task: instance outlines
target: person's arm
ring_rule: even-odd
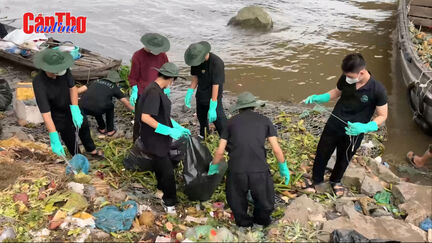
[[[155,129],[157,128],[159,123],[154,119],[151,115],[143,113],[141,116],[141,118],[142,122],[146,123],[146,124]]]
[[[273,136],[274,137],[269,137],[268,140],[272,148],[273,152],[275,155],[279,163],[283,163],[285,162],[285,158],[282,150],[277,140],[277,137]]]
[[[198,77],[194,75],[192,75],[192,79],[190,87],[192,89],[196,89],[198,85]]]
[[[54,123],[52,119],[51,112],[45,112],[47,113],[42,113],[42,117],[44,121],[44,123],[49,133],[54,132],[56,132],[56,128]]]
[[[330,100],[334,100],[340,97],[342,93],[341,90],[337,89],[339,88],[335,88],[327,92],[330,94]]]
[[[376,111],[377,115],[373,121],[375,121],[378,126],[380,126],[386,121],[388,114],[388,104],[384,104],[386,105],[376,107]]]
[[[71,105],[78,105],[78,90],[76,86],[73,87],[69,89],[70,93]]]
[[[130,104],[129,100],[125,98],[121,98],[120,100],[130,111],[134,111],[134,107]]]
[[[217,101],[219,89],[219,84],[215,84],[217,85],[212,85],[212,99],[213,101]]]
[[[78,88],[77,87],[78,94],[81,94],[87,91],[88,89],[86,85],[84,85],[82,86]]]
[[[223,139],[220,139],[219,145],[215,152],[214,157],[212,163],[214,165],[215,165],[221,162],[224,156],[225,149],[227,145],[227,140]]]

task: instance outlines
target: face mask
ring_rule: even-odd
[[[346,82],[349,84],[354,84],[359,82],[360,72],[357,77],[358,78],[348,78],[350,77],[346,76]]]
[[[58,76],[63,76],[66,72],[68,70],[65,70],[61,71],[55,74]]]
[[[164,93],[169,97],[170,97],[170,91],[171,91],[169,87],[168,87],[164,89]]]

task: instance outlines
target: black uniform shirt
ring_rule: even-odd
[[[54,79],[49,78],[44,71],[40,71],[38,75],[33,79],[33,87],[38,107],[41,113],[51,112],[52,120],[57,124],[67,118],[71,118],[71,114],[69,105],[71,104],[70,95],[70,88],[75,87],[75,82],[73,78],[69,69],[63,76],[58,76]]]
[[[143,114],[143,113],[151,115],[156,121],[166,126],[173,127],[170,119],[171,107],[171,102],[160,87],[156,82],[151,82],[146,88],[142,94],[139,99],[139,103],[138,107],[140,108],[139,114]],[[168,156],[171,140],[170,136],[163,135],[155,132],[155,129],[151,127],[145,123],[140,119],[140,134],[142,142],[143,142],[144,152],[148,154],[153,155],[160,157],[164,157]]]
[[[218,100],[222,98],[223,86],[225,79],[224,67],[224,63],[221,58],[214,54],[210,53],[209,59],[201,64],[197,66],[191,66],[191,75],[198,76],[198,84],[196,96],[197,102],[203,104],[208,105],[210,101],[212,94],[212,85],[219,85]]]
[[[115,108],[112,100],[114,96],[118,99],[121,99],[125,97],[123,93],[117,85],[117,84],[108,80],[103,79],[99,79],[94,82],[88,86],[88,90],[84,93],[79,102],[80,107],[96,114],[104,114],[107,110]]]
[[[368,82],[364,86],[357,90],[356,89],[356,84],[348,84],[346,81],[346,76],[342,75],[338,81],[337,88],[342,91],[341,97],[337,102],[332,113],[347,122],[355,122],[366,123],[370,122],[377,106],[382,106],[387,104],[387,97],[386,90],[382,84],[371,76]],[[346,125],[331,115],[328,121],[328,125],[340,134],[345,134],[345,129]]]
[[[269,169],[266,157],[265,141],[269,137],[278,136],[275,128],[271,121],[266,117],[251,110],[246,110],[228,120],[227,127],[222,134],[221,138],[228,141],[227,150],[229,153],[229,162],[228,164],[230,172],[263,172]]]

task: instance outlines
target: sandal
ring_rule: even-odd
[[[315,187],[313,183],[310,179],[306,178],[304,180],[305,186],[306,187],[302,188],[304,193],[308,194],[312,194],[317,192],[316,191]]]
[[[98,150],[97,148],[96,153],[87,152],[86,154],[90,156],[95,159],[102,160],[100,159],[105,159],[104,154],[105,153],[101,150]]]
[[[106,130],[104,129],[97,128],[98,132],[103,135],[107,134],[106,133]],[[103,131],[104,131],[104,132],[103,133]]]
[[[345,193],[345,187],[341,184],[343,183],[330,183],[332,184],[332,188],[334,193],[337,197],[342,197]]]
[[[113,131],[107,132],[104,134],[107,135],[109,137],[111,137],[115,135],[117,131],[115,128]],[[108,134],[111,133],[112,132],[112,134]]]
[[[415,162],[414,163],[414,159],[416,155],[415,156],[414,152],[411,151],[407,153],[406,157],[409,162],[410,162],[413,167],[418,168],[419,168]]]

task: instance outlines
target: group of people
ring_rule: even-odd
[[[48,131],[53,152],[61,156],[65,155],[60,139],[64,142],[70,154],[79,153],[76,138],[78,134],[87,153],[92,156],[102,157],[103,153],[95,147],[90,132],[86,116],[91,115],[96,117],[99,132],[111,136],[115,134],[113,96],[118,99],[135,114],[133,140],[140,139],[143,150],[152,160],[152,166],[158,182],[158,187],[163,193],[163,203],[168,213],[174,213],[177,200],[173,166],[169,158],[169,151],[172,140],[190,136],[191,132],[172,119],[171,114],[170,87],[180,76],[178,67],[168,60],[166,53],[170,47],[169,39],[157,33],[149,33],[142,36],[141,41],[144,47],[133,54],[129,82],[132,90],[129,101],[116,84],[120,79],[117,72],[111,72],[106,78],[98,80],[87,86],[77,89],[69,68],[73,65],[73,59],[69,53],[48,49],[36,54],[34,58],[34,65],[41,70],[33,81],[36,100]],[[192,97],[196,90],[196,111],[200,126],[199,134],[204,137],[208,133],[209,123],[214,123],[220,138],[219,145],[209,166],[208,175],[219,174],[219,164],[226,150],[229,154],[228,169],[226,185],[227,202],[232,210],[237,225],[247,227],[257,224],[268,226],[271,222],[271,214],[274,208],[274,184],[266,159],[265,143],[268,141],[279,163],[280,175],[288,185],[290,176],[287,163],[278,142],[276,129],[269,118],[258,113],[255,109],[265,104],[248,91],[240,94],[236,104],[230,111],[239,113],[227,120],[222,103],[223,85],[225,81],[224,63],[221,58],[211,52],[211,46],[207,41],[190,44],[184,55],[185,62],[190,68],[192,81],[185,95],[185,106],[191,108]],[[342,62],[342,73],[335,88],[324,94],[308,96],[305,100],[306,104],[326,102],[339,99],[323,131],[317,150],[313,170],[312,180],[308,181],[306,190],[313,191],[322,185],[327,162],[335,149],[337,150],[337,160],[330,179],[335,194],[339,196],[345,192],[340,182],[349,162],[359,146],[365,133],[376,131],[387,118],[387,98],[385,89],[382,84],[373,78],[366,68],[366,63],[361,54],[355,53],[346,56]],[[254,203],[254,211],[252,216],[247,214],[249,193]]]

